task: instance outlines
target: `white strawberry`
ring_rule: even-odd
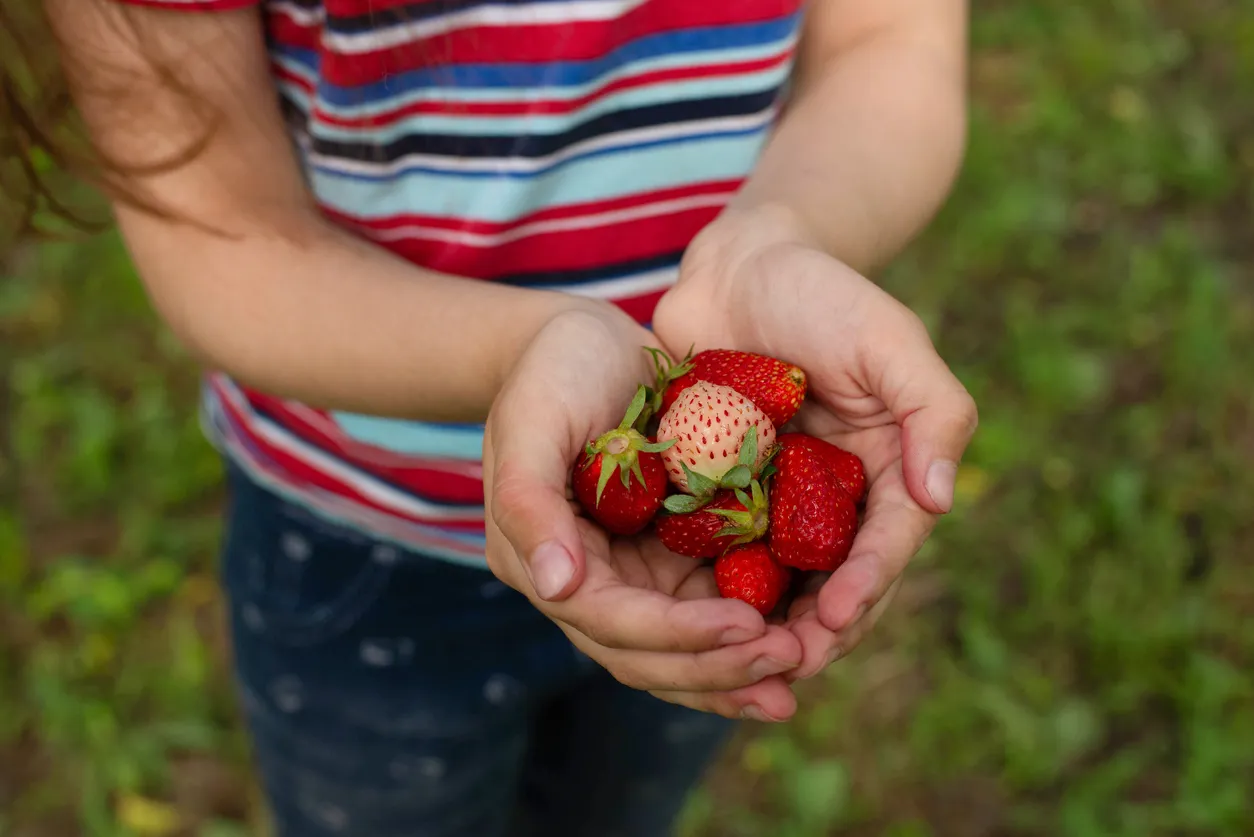
[[[675,443],[661,454],[670,480],[681,490],[699,496],[712,493],[714,486],[745,487],[767,460],[775,444],[776,430],[769,418],[751,401],[730,387],[698,381],[681,393],[659,421],[657,440],[661,443],[674,439]]]

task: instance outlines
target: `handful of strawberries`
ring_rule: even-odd
[[[611,534],[634,535],[652,525],[660,541],[671,551],[700,560],[713,560],[716,581],[722,597],[742,599],[766,615],[777,609],[801,572],[832,572],[847,559],[859,524],[859,510],[867,491],[863,462],[855,455],[819,438],[796,432],[779,432],[796,414],[806,395],[807,379],[801,368],[764,355],[717,349],[703,351],[677,365],[662,351],[651,349],[658,372],[655,387],[640,386],[619,425],[588,444],[573,466],[574,496],[589,515]]]

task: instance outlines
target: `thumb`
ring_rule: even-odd
[[[935,514],[944,514],[952,509],[957,468],[978,424],[977,406],[969,393],[936,352],[924,326],[919,323],[906,331],[910,336],[899,341],[882,341],[886,347],[879,378],[884,384],[880,397],[901,428],[904,476],[909,493],[919,505]]]
[[[495,527],[507,542],[503,555],[488,555],[494,571],[508,583],[525,593],[529,585],[537,597],[546,601],[562,601],[577,589],[584,576],[585,557],[575,515],[566,497],[568,458],[558,441],[545,432],[532,432],[533,424],[506,420],[495,425],[508,428],[498,434],[485,433],[485,497],[489,530]]]

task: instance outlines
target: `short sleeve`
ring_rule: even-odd
[[[191,12],[219,12],[240,9],[258,5],[261,0],[113,0],[119,4],[169,10]]]

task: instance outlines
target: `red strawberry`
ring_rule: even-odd
[[[631,535],[642,531],[652,520],[660,508],[667,492],[667,473],[659,453],[674,443],[653,443],[632,427],[643,412],[648,390],[642,386],[637,392],[621,424],[587,445],[577,459],[573,468],[572,483],[576,498],[587,513],[609,532],[620,535]],[[616,471],[619,475],[619,480],[612,480]]]
[[[678,365],[663,365],[655,353],[659,376],[657,389],[663,392],[659,413],[667,411],[681,393],[697,381],[702,380],[718,385],[731,387],[749,399],[766,414],[776,428],[782,427],[796,414],[806,394],[807,380],[804,371],[797,366],[763,355],[726,349],[711,349],[700,352]]]
[[[822,458],[811,449],[810,445],[793,438],[783,444],[773,463],[776,472],[772,480],[770,516],[770,550],[774,558],[781,564],[803,570],[833,571],[848,557],[858,525],[856,505]]]
[[[656,532],[661,543],[673,552],[698,559],[715,558],[730,547],[753,541],[765,535],[769,523],[768,502],[760,483],[754,479],[749,494],[740,489],[718,491],[704,507],[697,498],[681,494],[673,495],[664,502],[665,512],[657,519]]]
[[[751,400],[729,387],[699,381],[686,390],[660,419],[657,436],[660,441],[675,441],[662,455],[671,480],[681,491],[708,497],[715,485],[721,484],[725,487],[747,487],[750,478],[758,473],[774,446],[776,429],[770,420]],[[739,465],[746,466],[737,470],[731,483],[724,479]],[[748,462],[742,462],[742,446],[747,448]]]
[[[715,580],[721,597],[738,599],[747,602],[764,615],[771,613],[779,602],[788,585],[791,575],[789,570],[772,559],[771,553],[763,542],[731,548],[717,559],[714,565]]]
[[[865,471],[861,459],[856,455],[822,439],[801,433],[789,433],[780,435],[777,441],[781,444],[795,444],[807,447],[813,452],[822,458],[845,490],[856,503],[860,503],[866,498],[867,486]]]

